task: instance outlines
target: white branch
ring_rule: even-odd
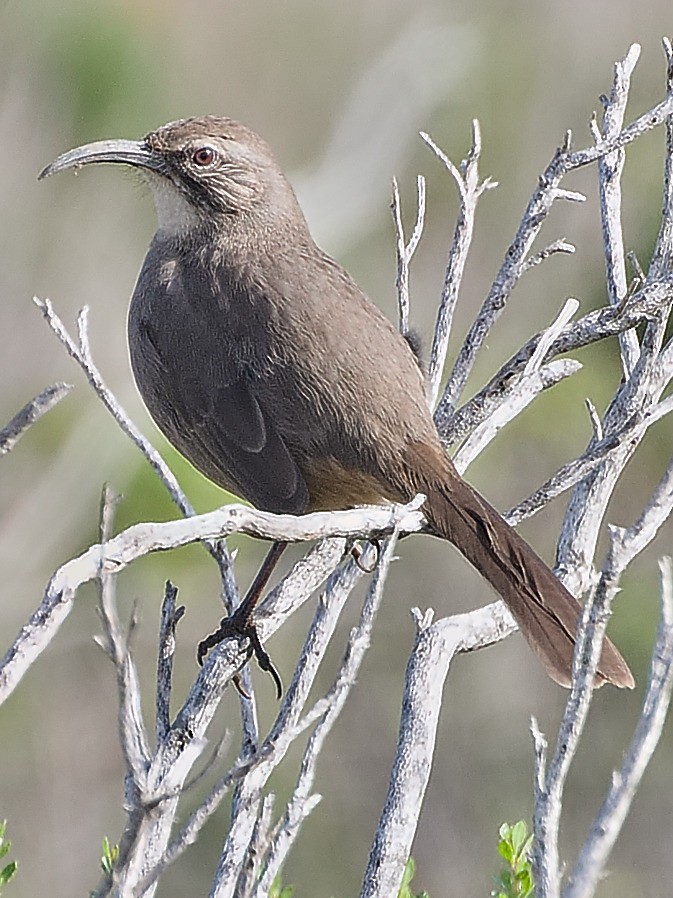
[[[481,152],[481,138],[479,124],[476,118],[473,122],[471,148],[459,170],[426,133],[421,132],[421,137],[442,163],[453,178],[458,188],[460,196],[460,205],[453,238],[445,273],[445,277],[437,316],[428,375],[430,407],[434,408],[438,398],[440,382],[446,357],[454,312],[473,233],[477,202],[485,190],[496,187],[497,183],[490,180],[479,182],[478,165]]]
[[[397,180],[393,178],[393,197],[392,206],[396,235],[397,257],[397,274],[396,285],[398,297],[399,321],[400,332],[405,336],[409,333],[410,302],[409,293],[409,266],[420,241],[423,231],[425,215],[425,180],[422,175],[417,178],[417,218],[410,239],[406,243],[401,214],[401,204]]]
[[[240,505],[229,505],[207,514],[165,523],[146,523],[134,525],[108,541],[105,546],[95,545],[79,556],[60,567],[51,578],[40,606],[22,629],[0,665],[0,704],[9,696],[29,667],[49,643],[71,610],[75,592],[80,585],[98,577],[101,563],[107,571],[117,573],[137,559],[151,553],[179,547],[196,541],[220,539],[238,531],[269,540],[304,541],[339,536],[373,537],[397,529],[407,532],[418,531],[425,522],[419,509],[424,497],[418,497],[406,506],[371,506],[342,512],[318,513],[303,516],[275,515]]]
[[[652,658],[649,681],[641,716],[620,770],[613,774],[612,783],[604,802],[596,817],[567,884],[562,893],[563,898],[591,898],[604,872],[609,855],[620,833],[638,787],[661,736],[669,708],[673,686],[673,569],[670,557],[660,561],[662,614]]]

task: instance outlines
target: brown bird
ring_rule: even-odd
[[[427,405],[423,373],[409,344],[339,265],[316,246],[292,189],[266,143],[250,129],[231,119],[207,116],[170,122],[139,141],[113,140],[84,145],[57,158],[39,177],[92,162],[124,163],[142,170],[153,192],[159,224],[143,264],[130,305],[128,331],[131,362],[138,388],[155,422],[179,451],[212,481],[266,511],[296,514],[387,501],[407,502],[420,492],[428,496],[422,511],[438,535],[452,542],[501,596],[552,679],[569,686],[580,605],[522,537],[458,473],[443,448]],[[284,544],[275,544],[241,610],[199,646],[199,658],[225,634],[244,632],[267,663],[252,621],[252,609]],[[594,683],[633,687],[632,674],[615,646],[606,638]]]

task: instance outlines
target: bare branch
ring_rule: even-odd
[[[611,306],[618,306],[625,300],[628,291],[621,217],[621,179],[625,158],[625,150],[621,148],[600,158],[598,166],[600,206],[605,255],[608,298]],[[622,128],[632,73],[640,54],[640,46],[634,43],[624,59],[615,64],[615,72],[610,100],[605,99],[605,112],[602,132],[594,120],[592,129],[596,143],[617,136]],[[624,376],[629,378],[640,352],[636,332],[630,329],[619,336]]]
[[[666,120],[666,150],[664,164],[664,177],[662,211],[662,218],[650,265],[650,273],[653,278],[662,277],[670,277],[673,258],[673,119],[669,116]],[[662,40],[667,66],[666,79],[667,97],[670,101],[673,97],[673,49],[669,37]]]
[[[524,273],[530,269],[538,265],[553,255],[561,253],[571,255],[576,252],[576,247],[564,239],[560,239],[553,242],[538,252],[530,256],[524,264],[523,269]]]
[[[585,607],[574,656],[573,684],[559,733],[556,749],[548,772],[538,767],[536,793],[534,858],[537,883],[541,898],[554,898],[560,894],[560,866],[558,856],[558,836],[564,786],[587,716],[592,694],[592,684],[612,601],[618,590],[620,576],[628,564],[654,537],[673,510],[673,461],[645,510],[630,529],[610,528],[610,548],[594,597]],[[622,775],[614,778],[612,789],[582,851],[568,895],[578,898],[594,894],[588,886],[598,881],[609,853],[620,830],[635,790],[658,740],[668,704],[673,683],[673,624],[669,599],[670,560],[667,569],[662,568],[662,601],[664,605],[662,625],[653,656],[651,683],[640,724],[632,745],[634,753],[628,755],[622,768]],[[654,716],[650,713],[652,704],[664,703]],[[609,825],[605,817],[608,806],[614,813]],[[662,660],[660,653],[663,645],[667,653]]]
[[[569,298],[566,302],[554,321],[542,335],[532,355],[526,364],[524,370],[524,377],[538,371],[560,333],[566,325],[573,317],[579,308],[579,302],[575,299]]]
[[[572,170],[585,166],[626,145],[644,133],[664,123],[673,110],[673,96],[667,98],[616,135],[584,150],[571,152],[569,137],[550,162],[540,179],[539,185],[531,198],[514,240],[508,249],[503,263],[478,316],[468,333],[446,387],[436,414],[437,425],[443,433],[448,429],[451,417],[473,366],[476,356],[492,326],[504,309],[514,287],[523,272],[526,258],[541,227],[559,194],[559,181]]]
[[[596,817],[563,893],[563,898],[591,898],[604,872],[608,858],[622,827],[644,773],[660,739],[670,703],[673,686],[673,569],[670,557],[660,560],[662,614],[652,658],[649,681],[641,716],[620,770],[614,773],[610,789]]]
[[[292,797],[278,826],[267,856],[265,872],[253,894],[257,898],[266,898],[274,878],[280,869],[297,837],[301,825],[319,801],[321,796],[311,793],[314,784],[318,759],[327,738],[342,711],[355,683],[366,652],[370,644],[374,622],[383,597],[383,591],[393,557],[397,536],[395,532],[386,542],[374,575],[368,589],[358,625],[351,633],[341,666],[333,684],[324,699],[325,711],[318,721],[309,739],[301,761],[299,774]],[[351,562],[344,571],[348,593],[363,573]],[[308,639],[301,659],[307,661],[310,653]],[[317,612],[322,617],[322,608]],[[297,670],[302,667],[301,660]]]
[[[208,539],[220,539],[238,531],[266,539],[293,541],[305,541],[336,536],[360,536],[369,538],[390,532],[397,527],[406,532],[418,531],[423,525],[423,517],[419,509],[424,497],[417,497],[406,506],[370,506],[343,512],[323,513],[302,516],[274,515],[239,505],[230,505],[206,514],[172,522],[134,525],[110,540],[104,548],[96,544],[80,556],[66,563],[51,578],[40,606],[23,628],[0,665],[0,705],[11,693],[25,672],[52,639],[71,609],[76,589],[81,585],[97,577],[103,552],[103,564],[111,571],[117,573],[138,558],[148,554]]]
[[[24,434],[31,426],[72,391],[72,385],[65,383],[56,383],[46,388],[37,396],[25,405],[0,431],[0,456],[9,453]]]
[[[176,609],[177,588],[167,581],[165,588],[164,599],[162,603],[157,666],[157,683],[156,722],[155,726],[157,743],[164,741],[170,728],[170,696],[172,688],[172,681],[173,661],[175,650],[175,632],[177,625],[185,611],[184,605]]]
[[[511,616],[501,602],[464,615],[455,615],[433,623],[431,611],[423,615],[415,609],[418,631],[407,666],[397,748],[387,796],[370,854],[359,898],[390,898],[399,888],[404,866],[409,856],[431,768],[442,700],[442,692],[451,661],[457,652],[468,652],[506,637],[516,628]]]
[[[406,243],[402,223],[400,198],[397,180],[393,177],[393,195],[392,206],[396,235],[397,257],[397,274],[396,285],[398,297],[399,321],[400,332],[404,335],[409,334],[409,315],[410,309],[409,286],[409,269],[410,263],[419,243],[423,232],[425,213],[425,179],[419,175],[417,179],[417,218],[410,239]]]
[[[572,322],[563,329],[548,351],[544,362],[556,355],[569,352],[623,332],[645,321],[652,321],[660,315],[667,315],[673,302],[673,285],[662,281],[646,285],[636,293],[620,308],[607,307],[591,312]],[[529,339],[516,354],[502,366],[490,381],[456,412],[452,420],[439,430],[447,443],[451,443],[467,434],[471,429],[482,421],[516,374],[521,371],[533,354],[545,331]]]
[[[606,436],[602,436],[602,426],[594,431],[601,435],[593,439],[585,452],[576,459],[564,465],[548,480],[531,495],[509,511],[504,515],[508,522],[514,525],[534,514],[554,498],[575,485],[631,442],[640,440],[647,429],[673,410],[673,403],[670,397],[660,402],[642,416],[635,416],[626,422],[621,431]]]
[[[493,400],[492,407],[484,421],[475,428],[454,457],[454,462],[459,472],[466,470],[469,465],[511,420],[527,408],[540,393],[579,371],[582,367],[580,363],[571,359],[559,359],[546,364],[541,368],[514,380],[498,398]],[[552,498],[550,493],[546,501]]]
[[[100,583],[100,617],[104,627],[105,645],[107,652],[115,667],[120,700],[119,708],[120,739],[128,770],[136,787],[142,793],[150,754],[140,701],[140,690],[137,671],[130,656],[126,637],[122,629],[116,610],[114,576],[105,562],[105,551],[112,528],[113,507],[118,498],[106,487],[103,493],[99,569]]]
[[[477,201],[485,190],[496,187],[496,183],[488,179],[479,183],[478,165],[481,149],[481,139],[478,121],[474,119],[471,148],[459,170],[426,133],[421,132],[421,136],[454,179],[460,194],[460,204],[452,244],[446,269],[444,283],[437,316],[428,377],[429,384],[430,406],[435,407],[447,351],[454,311],[472,238]]]

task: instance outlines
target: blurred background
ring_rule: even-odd
[[[590,143],[587,121],[611,85],[613,63],[637,40],[644,49],[634,77],[627,122],[662,98],[665,70],[660,40],[672,27],[669,0],[614,0],[611,4],[517,0],[499,5],[479,0],[344,0],[340,4],[305,0],[226,2],[1,0],[0,13],[0,424],[51,381],[71,381],[75,390],[0,462],[0,629],[4,651],[36,605],[53,570],[96,540],[100,491],[105,480],[123,495],[116,525],[175,517],[175,511],[142,458],[107,415],[32,303],[32,296],[49,297],[72,328],[79,307],[90,305],[90,337],[97,365],[123,405],[170,462],[198,510],[210,510],[228,499],[173,453],[148,419],[130,378],[125,339],[126,305],[155,223],[151,200],[135,176],[118,168],[93,168],[38,184],[35,175],[54,156],[80,143],[108,137],[137,137],[170,119],[207,112],[240,118],[266,137],[292,179],[318,242],[341,261],[389,315],[395,316],[395,242],[389,209],[391,178],[398,176],[408,225],[414,220],[416,174],[428,177],[428,222],[412,275],[412,320],[427,342],[432,329],[456,208],[454,186],[417,135],[426,129],[457,163],[468,151],[472,118],[482,122],[482,172],[501,184],[482,199],[456,322],[452,356],[483,299],[544,165],[570,127],[577,147]],[[85,894],[97,881],[102,838],[117,842],[124,819],[114,672],[91,637],[99,631],[95,588],[82,589],[68,621],[1,711],[0,819],[6,817],[21,871],[6,893],[16,896]],[[499,824],[531,816],[532,749],[528,728],[531,715],[553,737],[564,699],[517,636],[490,650],[457,659],[446,692],[435,765],[414,849],[417,885],[433,897],[489,894],[499,863],[496,849]],[[447,546],[427,537],[404,540],[358,687],[324,754],[316,787],[323,796],[283,874],[299,898],[356,895],[385,790],[398,725],[400,689],[414,630],[407,609],[417,604],[443,614],[490,600],[484,584]],[[597,695],[566,798],[561,850],[571,864],[637,720],[658,611],[657,556],[670,550],[670,526],[625,578],[611,630],[639,679],[634,695],[607,689]],[[579,354],[584,371],[542,398],[504,433],[467,475],[500,509],[512,506],[585,446],[590,435],[585,396],[603,410],[621,377],[615,341]],[[587,204],[557,206],[541,234],[544,244],[563,236],[579,247],[575,257],[554,257],[525,276],[481,357],[468,391],[476,389],[530,334],[549,323],[568,296],[578,296],[584,312],[606,302],[594,169],[574,176],[565,186],[587,192]],[[143,621],[135,644],[150,715],[159,604],[165,579],[175,582],[188,609],[179,634],[175,703],[196,675],[195,644],[220,618],[215,567],[202,549],[195,547],[140,562],[118,578],[123,611],[139,599]],[[599,896],[670,896],[673,804],[670,726],[630,813]],[[625,240],[646,266],[659,223],[663,141],[661,129],[628,149],[625,179]],[[609,511],[610,522],[626,526],[635,518],[671,455],[670,421],[652,431],[627,470]],[[158,893],[167,897],[206,894],[227,822],[223,807],[199,841],[165,878]],[[276,665],[289,676],[309,618],[310,608],[290,622],[270,645]],[[562,499],[521,529],[551,562],[563,505]],[[245,585],[262,555],[262,545],[239,538],[238,575]],[[357,608],[356,595],[325,667],[322,685],[327,686]],[[213,738],[238,721],[236,697],[228,695],[213,727]],[[276,711],[271,682],[256,675],[264,727]],[[282,799],[292,786],[296,752],[273,785]]]

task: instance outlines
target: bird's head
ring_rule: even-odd
[[[231,228],[237,218],[252,218],[259,227],[277,226],[284,219],[297,221],[298,204],[292,190],[267,144],[252,130],[231,119],[205,115],[171,122],[148,134],[141,140],[106,140],[84,145],[64,153],[40,172],[40,179],[61,171],[93,163],[115,163],[129,165],[141,171],[152,189],[159,219],[159,229],[169,234],[175,234],[201,227],[209,229]]]

